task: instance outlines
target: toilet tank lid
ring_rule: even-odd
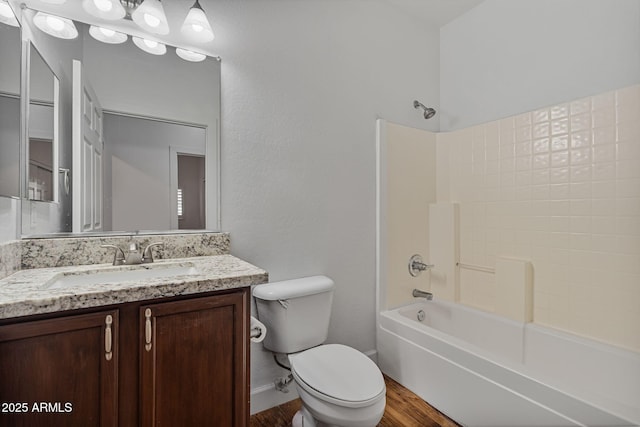
[[[256,286],[253,291],[253,296],[259,299],[266,300],[282,300],[307,296],[330,291],[334,288],[334,283],[332,279],[326,276],[320,275],[270,283]]]

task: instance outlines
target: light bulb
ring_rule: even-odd
[[[113,5],[111,1],[109,0],[94,0],[95,5],[100,11],[104,12],[108,12],[112,10],[113,9]]]
[[[47,16],[46,18],[46,22],[53,30],[58,32],[62,30],[64,27],[64,22],[60,19],[56,17],[52,16]]]
[[[169,33],[169,28],[166,16],[162,5],[159,0],[144,0],[133,12],[131,15],[132,20],[143,29],[154,34],[165,35]]]
[[[38,29],[52,36],[64,39],[74,39],[79,35],[73,22],[69,19],[56,16],[41,12],[37,12],[33,18],[33,22]]]
[[[176,54],[181,58],[187,61],[194,62],[200,62],[206,59],[206,55],[188,50],[180,48],[176,48]]]
[[[11,26],[18,27],[19,25],[17,20],[9,4],[0,1],[0,22]]]
[[[107,37],[112,37],[114,36],[116,32],[113,30],[108,29],[104,28],[100,28],[100,31]]]
[[[102,42],[110,44],[118,44],[123,43],[127,40],[128,36],[126,34],[109,29],[95,26],[91,25],[89,29],[90,35],[95,39]]]
[[[144,14],[144,19],[147,24],[152,27],[158,27],[161,21],[155,16],[148,14]]]
[[[132,36],[132,40],[137,47],[143,50],[148,53],[156,55],[164,55],[166,52],[166,46],[163,44],[156,41],[144,39],[138,37]]]
[[[214,35],[209,22],[205,13],[197,0],[188,13],[182,26],[181,31],[184,35],[196,42],[208,42],[214,39]]]

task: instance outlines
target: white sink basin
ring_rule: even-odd
[[[100,269],[77,272],[62,273],[57,275],[44,284],[43,288],[50,289],[59,289],[63,288],[105,284],[117,284],[121,282],[127,282],[161,278],[166,279],[181,276],[190,276],[199,274],[199,272],[192,264],[186,263],[181,264],[157,264],[153,265],[149,264],[132,266],[120,267],[116,269]]]

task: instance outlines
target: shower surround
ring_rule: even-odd
[[[436,134],[379,121],[378,262],[378,357],[383,371],[425,398],[440,402],[445,409],[450,390],[458,402],[446,408],[447,415],[475,425],[629,425],[640,421],[639,395],[640,369],[640,200],[640,84],[451,132]],[[474,313],[476,319],[491,317],[496,325],[513,325],[512,330],[525,331],[526,339],[499,341],[500,346],[521,345],[519,362],[512,366],[501,352],[479,349],[478,344],[410,319],[434,317],[444,305],[447,323],[460,326],[455,313]],[[499,395],[506,389],[515,390],[514,398],[534,404],[527,418],[511,418]],[[423,315],[408,313],[412,287],[433,292],[435,300],[422,305]],[[406,262],[414,252],[436,266],[414,279],[408,274]],[[551,385],[565,396],[550,406],[533,392],[557,380],[566,383]],[[512,384],[503,383],[507,371],[511,376],[522,364],[532,387],[523,387],[519,378]],[[476,385],[478,377],[499,390],[496,394],[450,378],[463,374]],[[586,365],[587,359],[617,374],[598,379]],[[485,404],[475,412],[470,409],[481,395]],[[477,370],[474,359],[497,369]],[[458,369],[438,382],[445,367]],[[576,373],[574,381],[564,368],[568,362]],[[576,401],[591,407],[575,413]],[[583,346],[573,353],[567,353],[568,344]],[[466,328],[477,329],[481,323],[473,319]],[[500,414],[500,421],[484,417],[487,413]],[[585,386],[583,379],[594,379],[596,387]],[[472,339],[488,333],[482,326],[481,333],[471,332]],[[549,408],[563,420],[549,417]],[[561,359],[563,354],[574,354],[569,361]],[[544,335],[543,346],[533,345]],[[619,357],[624,363],[603,356]],[[465,395],[462,390],[477,390]],[[551,346],[546,337],[554,338]]]

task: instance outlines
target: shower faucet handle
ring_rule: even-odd
[[[415,254],[410,258],[408,266],[409,272],[413,277],[418,276],[421,272],[434,267],[434,264],[428,264],[424,263],[423,259],[419,254]]]

